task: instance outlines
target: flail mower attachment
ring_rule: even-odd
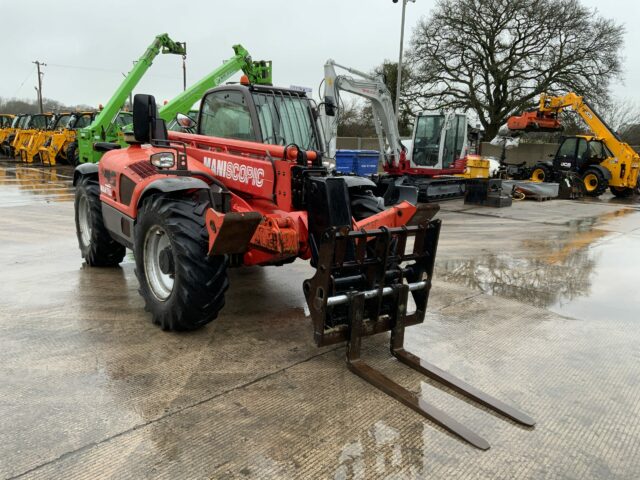
[[[320,240],[316,274],[303,285],[313,322],[315,342],[320,346],[347,341],[346,361],[350,370],[376,387],[450,432],[480,449],[485,450],[490,447],[488,442],[440,410],[370,366],[359,356],[362,337],[391,331],[390,348],[392,355],[405,364],[435,381],[516,422],[528,426],[536,424],[533,419],[407,351],[403,347],[405,327],[422,323],[426,312],[441,224],[439,220],[422,217],[418,225],[362,231],[354,231],[347,228],[332,228],[326,231]],[[408,312],[410,291],[416,308],[412,313]]]

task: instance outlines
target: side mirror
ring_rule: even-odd
[[[324,101],[324,106],[325,114],[332,117],[336,115],[336,105],[334,100],[333,97],[327,96],[325,96]]]
[[[179,113],[178,113],[176,117],[176,121],[179,126],[183,129],[189,130],[192,129],[196,128],[197,124],[192,118],[186,115]]]
[[[135,141],[143,144],[151,142],[153,131],[154,133],[156,120],[158,116],[155,99],[152,95],[140,94],[134,95],[133,112],[133,130]]]

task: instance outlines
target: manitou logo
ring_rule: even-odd
[[[262,187],[263,185],[265,172],[263,168],[255,167],[224,160],[214,159],[215,158],[204,157],[203,161],[204,165],[211,169],[216,176],[222,177],[257,187]]]

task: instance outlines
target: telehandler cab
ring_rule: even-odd
[[[432,218],[439,208],[435,205],[416,205],[417,191],[412,187],[400,187],[398,203],[386,209],[369,191],[375,184],[360,177],[331,177],[323,163],[317,109],[303,92],[261,85],[227,85],[208,91],[202,101],[195,133],[168,132],[151,95],[135,95],[133,133],[127,134],[128,148],[112,150],[112,145],[96,144],[96,148],[107,151],[98,164],[82,164],[74,171],[76,229],[82,256],[89,266],[115,266],[123,260],[126,248],[133,249],[141,295],[154,323],[167,330],[194,330],[215,319],[224,305],[228,267],[280,265],[308,258],[316,273],[302,285],[312,319],[315,341],[319,346],[347,342],[347,364],[353,372],[427,418],[480,449],[489,449],[487,441],[368,365],[360,357],[360,343],[365,336],[391,331],[391,352],[399,361],[518,423],[533,426],[534,420],[406,351],[403,346],[404,328],[423,322],[432,279],[441,222]],[[409,312],[411,292],[416,310]]]

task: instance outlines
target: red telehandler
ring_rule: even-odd
[[[202,99],[198,122],[191,126],[196,133],[168,132],[150,95],[135,95],[133,133],[126,136],[129,147],[121,150],[119,144],[97,143],[94,148],[107,152],[98,164],[81,164],[73,174],[76,187],[75,213],[78,239],[83,258],[90,266],[115,266],[123,260],[126,248],[133,249],[141,294],[154,322],[167,330],[196,329],[215,319],[224,304],[228,267],[247,265],[280,265],[309,258],[316,274],[302,285],[313,322],[315,341],[319,346],[347,342],[347,364],[352,371],[390,395],[480,449],[490,448],[487,441],[366,364],[360,357],[361,337],[391,331],[391,352],[398,360],[472,399],[526,426],[535,424],[531,418],[407,352],[403,347],[404,328],[424,321],[441,222],[432,218],[438,208],[431,205],[416,206],[416,189],[405,189],[400,196],[407,198],[386,209],[373,201],[368,192],[372,182],[361,178],[331,177],[323,163],[317,109],[303,92],[260,85],[225,85],[208,91]],[[409,313],[409,292],[416,308]]]

